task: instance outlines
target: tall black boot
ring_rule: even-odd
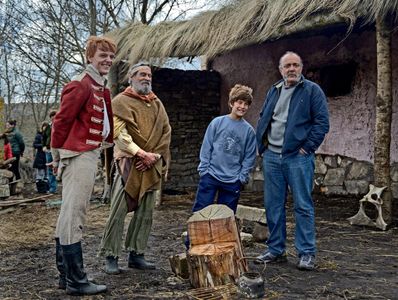
[[[56,266],[59,272],[59,277],[58,288],[61,289],[66,289],[66,279],[65,268],[63,262],[62,249],[60,243],[59,238],[55,238],[56,246]]]
[[[81,242],[79,242],[74,244],[68,245],[62,245],[63,256],[66,275],[66,293],[72,295],[92,295],[104,292],[106,292],[107,288],[105,285],[97,285],[89,281],[85,272],[84,271]]]
[[[156,267],[154,263],[149,262],[145,260],[144,254],[138,254],[134,251],[131,251],[129,254],[128,263],[128,267],[133,268],[135,268],[143,270],[147,270],[156,269]]]

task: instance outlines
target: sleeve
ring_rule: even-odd
[[[125,121],[115,116],[114,117],[114,141],[117,147],[121,150],[125,152],[130,153],[135,156],[140,149],[140,147],[133,141],[132,137],[128,134]]]
[[[18,142],[20,150],[20,153],[23,154],[25,149],[25,144],[22,136],[19,132],[17,135],[16,133],[16,138]]]
[[[213,150],[213,145],[216,127],[215,124],[215,120],[213,120],[209,125],[206,131],[202,144],[200,151],[200,162],[198,167],[199,175],[202,176],[205,174],[210,164],[210,160]]]
[[[34,148],[37,149],[41,149],[43,146],[43,139],[38,135],[36,135],[33,145]]]
[[[57,114],[55,115],[52,127],[51,147],[57,148],[61,148],[66,140],[70,132],[74,122],[77,118],[82,108],[88,100],[90,94],[90,90],[86,87],[79,81],[73,81],[66,85],[62,93],[61,98],[61,105],[59,110]]]
[[[240,174],[239,179],[243,184],[246,184],[249,180],[249,174],[254,167],[255,166],[256,154],[257,153],[256,140],[255,134],[253,128],[250,128],[246,139],[244,155],[242,162],[242,166]]]
[[[325,95],[319,86],[315,85],[312,95],[311,103],[312,125],[311,130],[306,141],[302,147],[307,153],[314,153],[323,141],[325,136],[329,130],[329,116],[328,112],[326,96]]]

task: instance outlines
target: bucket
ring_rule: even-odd
[[[243,296],[248,299],[252,299],[264,297],[265,293],[265,285],[264,280],[260,273],[256,272],[245,272],[239,277],[237,282],[238,292]],[[244,257],[240,259],[256,259],[252,258]],[[264,266],[263,271],[265,270],[266,264],[264,261]]]

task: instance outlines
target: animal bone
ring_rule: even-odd
[[[386,186],[380,188],[370,184],[369,187],[369,191],[360,201],[360,207],[358,213],[352,217],[347,218],[351,225],[363,225],[376,227],[382,230],[386,230],[387,225],[384,220],[382,216],[382,207],[383,201],[381,197],[382,192],[386,189]],[[364,210],[364,202],[372,203],[376,207],[378,215],[375,222],[367,216]]]

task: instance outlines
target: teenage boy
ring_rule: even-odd
[[[214,203],[216,193],[218,192],[217,204],[225,204],[235,212],[236,211],[242,185],[248,182],[249,178],[249,174],[255,164],[256,154],[256,143],[255,132],[253,128],[243,117],[247,112],[252,102],[252,89],[244,85],[236,84],[231,90],[229,94],[229,106],[231,110],[230,114],[217,117],[210,123],[206,131],[200,152],[200,163],[198,167],[200,178],[195,201],[192,210],[194,212],[202,209]]]

